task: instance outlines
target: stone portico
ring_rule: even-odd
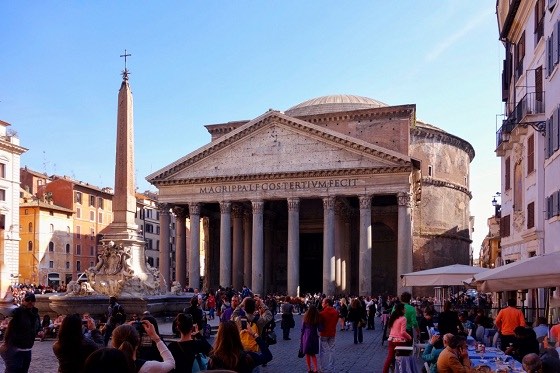
[[[206,126],[213,137],[211,142],[147,177],[159,190],[161,242],[169,242],[169,213],[177,215],[176,238],[176,280],[193,288],[213,288],[231,285],[238,289],[247,284],[255,293],[279,292],[294,295],[308,292],[370,294],[401,292],[399,275],[413,270],[413,207],[421,198],[420,162],[409,156],[410,134],[415,125],[415,105],[390,107],[371,99],[355,96],[343,96],[342,102],[329,102],[333,96],[327,96],[326,101],[299,105],[283,113],[272,109],[253,120]],[[169,245],[161,245],[160,273],[169,273]],[[200,283],[201,253],[205,253],[204,284]],[[185,222],[188,217],[190,224],[188,233]],[[206,239],[201,247],[201,231]]]

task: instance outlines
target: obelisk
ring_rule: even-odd
[[[87,271],[89,281],[94,290],[100,293],[112,296],[125,296],[138,297],[160,294],[165,287],[156,269],[147,267],[145,257],[145,242],[138,233],[138,227],[135,221],[136,205],[134,167],[134,137],[133,114],[133,100],[128,78],[129,72],[126,66],[126,57],[131,55],[125,51],[125,68],[122,73],[123,79],[118,93],[117,127],[115,168],[115,184],[113,200],[113,220],[103,232],[102,244],[99,248],[98,263]]]

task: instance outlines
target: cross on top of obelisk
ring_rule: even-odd
[[[128,72],[127,65],[127,57],[131,56],[131,54],[127,54],[127,51],[126,48],[123,55],[120,55],[121,58],[124,57],[125,65],[125,67],[123,71],[122,70],[123,80],[128,80],[129,70]]]

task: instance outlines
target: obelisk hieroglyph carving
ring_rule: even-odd
[[[145,243],[138,233],[138,227],[135,222],[136,204],[134,170],[134,137],[133,114],[133,99],[128,80],[129,72],[126,66],[126,57],[131,56],[125,52],[125,68],[122,74],[123,78],[118,96],[117,130],[115,172],[115,184],[113,202],[113,221],[107,228],[99,248],[98,263],[87,270],[89,282],[96,292],[112,296],[140,296],[161,294],[165,287],[157,270],[147,266],[144,253]]]

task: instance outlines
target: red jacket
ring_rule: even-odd
[[[332,306],[326,306],[320,313],[320,317],[322,326],[320,330],[320,337],[333,337],[336,335],[336,331],[338,319],[338,312]]]

